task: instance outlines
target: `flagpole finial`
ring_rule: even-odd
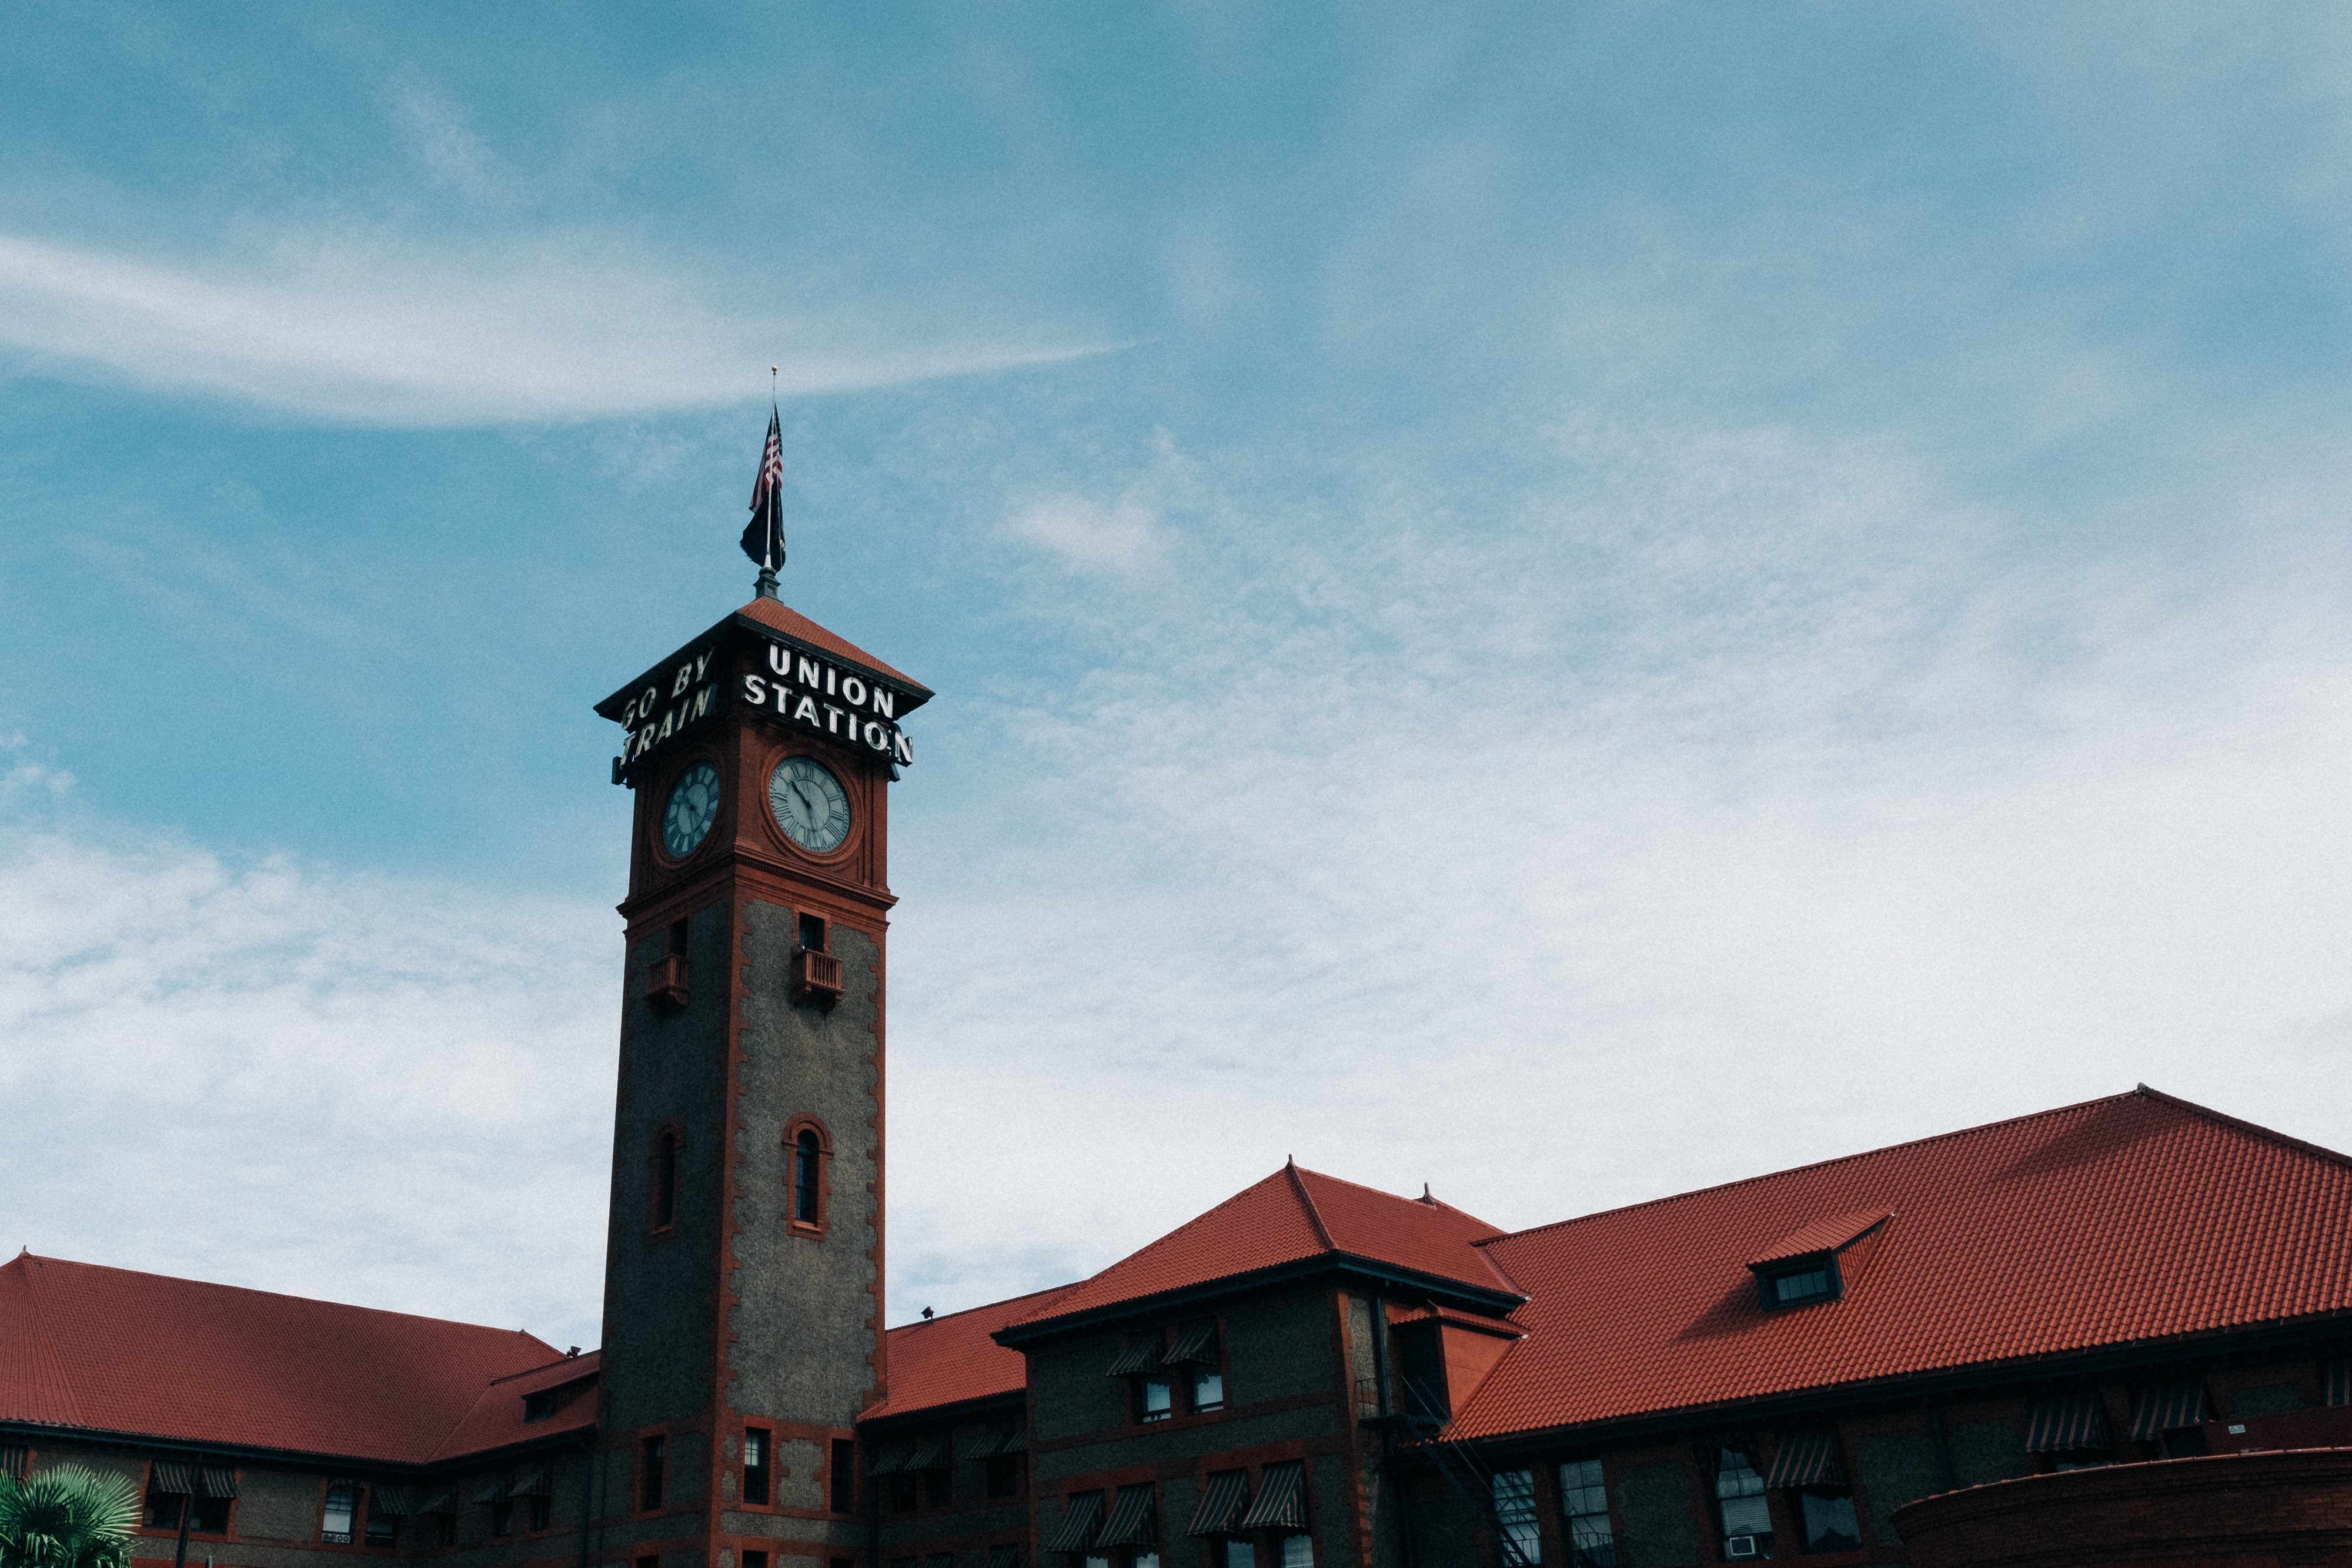
[[[755,580],[755,597],[771,600],[778,599],[778,580],[772,569],[764,567]]]

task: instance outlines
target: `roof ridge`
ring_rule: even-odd
[[[1286,1165],[1285,1171],[1290,1179],[1290,1185],[1300,1201],[1314,1230],[1326,1251],[1336,1252],[1340,1251],[1328,1228],[1294,1159]]]
[[[518,1335],[543,1346],[553,1356],[561,1356],[554,1347],[526,1330],[468,1322],[266,1289],[35,1254],[19,1254],[35,1261],[111,1273],[311,1305],[471,1330],[486,1333]]]
[[[2162,1091],[2143,1082],[2137,1085],[2133,1093],[2174,1106],[2235,1130],[2351,1169],[2352,1155],[2317,1145]]]
[[[1397,1203],[1422,1208],[1437,1208],[1486,1228],[1498,1237],[1508,1233],[1506,1229],[1431,1195],[1419,1198],[1405,1197],[1380,1187],[1306,1167],[1295,1167],[1300,1175],[1339,1185]]]
[[[2147,1096],[2168,1101],[2172,1099],[2139,1086],[2134,1090],[1994,1121],[1946,1133],[1906,1140],[1857,1152],[1563,1218],[1472,1243],[1484,1249],[1497,1241],[1512,1240],[1577,1224],[1679,1202],[1896,1152],[1969,1137],[2000,1128],[2078,1113],[2095,1107]]]
[[[1083,1281],[1072,1281],[970,1307],[903,1324],[886,1330],[886,1333],[896,1333],[947,1322],[963,1316],[1062,1292]]]

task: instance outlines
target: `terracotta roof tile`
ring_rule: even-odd
[[[919,683],[776,600],[756,598],[734,612],[811,647],[830,653],[887,677],[928,697],[932,694]]]
[[[1001,1345],[991,1337],[995,1331],[1034,1311],[1060,1291],[1058,1288],[905,1325],[887,1332],[889,1389],[886,1398],[862,1414],[860,1420],[870,1420],[1023,1391],[1027,1365],[1022,1352]]]
[[[1843,1249],[1889,1217],[1890,1212],[1882,1208],[1864,1208],[1813,1220],[1778,1240],[1748,1262],[1750,1269]]]
[[[1293,1166],[1276,1173],[1092,1277],[1058,1293],[1013,1325],[1023,1327],[1319,1257],[1350,1257],[1469,1286],[1485,1292],[1517,1295],[1509,1281],[1475,1243],[1500,1235],[1496,1228],[1433,1199],[1409,1200]]]
[[[533,1423],[524,1419],[526,1396],[598,1377],[601,1371],[601,1352],[593,1351],[492,1382],[479,1393],[469,1408],[431,1456],[437,1462],[595,1426],[599,1400],[593,1387],[583,1389],[548,1417]]]
[[[1471,1438],[1589,1423],[1836,1385],[2352,1311],[2352,1160],[2146,1090],[1513,1234],[1487,1247],[1533,1293],[1512,1318],[1529,1330],[1460,1415],[1454,1433]],[[1895,1215],[1869,1241],[1842,1300],[1769,1313],[1760,1308],[1747,1264],[1824,1214],[1844,1217],[1868,1211]]]
[[[0,1267],[0,1419],[389,1462],[423,1462],[438,1453],[493,1380],[564,1362],[559,1352],[525,1333],[24,1254]],[[520,1427],[520,1392],[512,1396]]]

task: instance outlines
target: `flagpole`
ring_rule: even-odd
[[[766,486],[768,515],[763,520],[761,569],[755,584],[756,597],[777,599],[776,550],[777,522],[780,510],[780,485]],[[772,430],[775,429],[780,420],[776,384],[779,366],[772,364]],[[763,479],[766,461],[763,440],[762,463]]]

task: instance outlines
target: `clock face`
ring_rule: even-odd
[[[673,859],[682,858],[692,852],[706,838],[716,818],[719,800],[719,776],[713,764],[699,761],[686,770],[673,785],[661,818],[662,846]]]
[[[780,762],[772,774],[769,789],[771,802],[778,823],[793,842],[812,852],[824,853],[837,849],[845,840],[851,825],[850,807],[844,787],[833,773],[813,758],[794,756]]]

